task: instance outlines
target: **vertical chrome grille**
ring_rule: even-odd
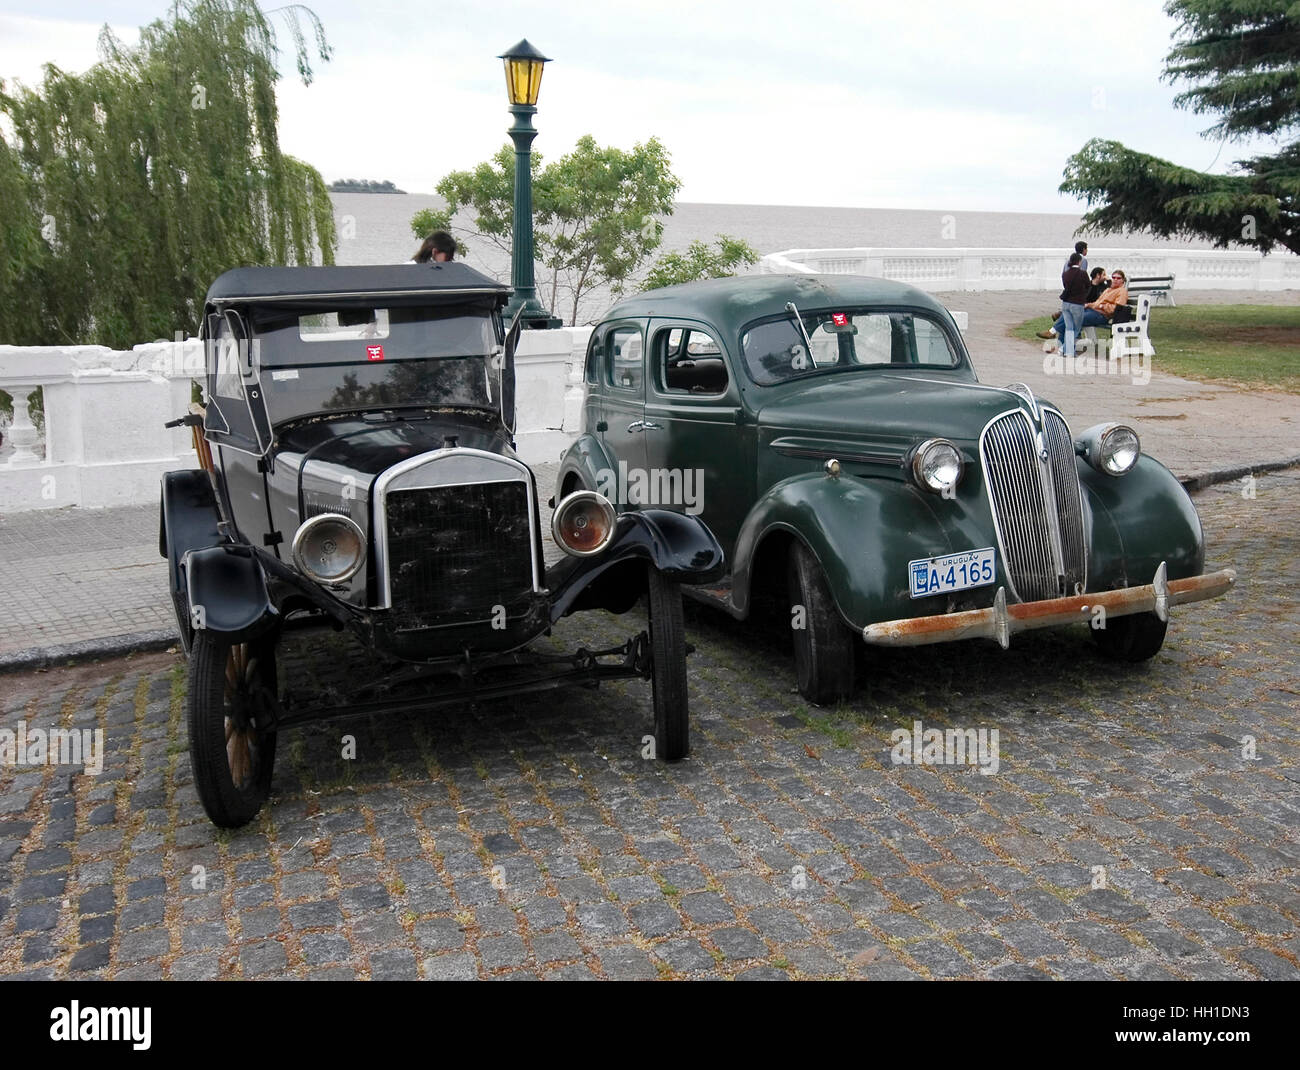
[[[1069,429],[1058,413],[1044,409],[1044,430],[1041,437],[1026,412],[1019,410],[996,417],[985,429],[980,442],[981,460],[1010,591],[1021,601],[1035,601],[1069,595],[1086,583],[1086,553],[1079,483]]]

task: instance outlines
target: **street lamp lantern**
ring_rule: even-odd
[[[515,169],[512,244],[512,284],[514,292],[505,312],[508,321],[519,313],[522,326],[528,328],[557,328],[562,323],[542,307],[537,298],[534,277],[534,255],[531,177],[531,144],[537,133],[531,121],[536,109],[543,68],[548,59],[525,39],[500,56],[504,62],[510,109],[514,121],[508,132],[515,147]]]
[[[543,67],[549,60],[525,39],[499,57],[504,60],[508,95],[511,104],[535,106],[538,98]]]

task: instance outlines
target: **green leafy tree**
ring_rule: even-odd
[[[694,239],[684,252],[670,252],[656,260],[644,280],[643,289],[653,289],[676,284],[735,275],[738,268],[755,263],[759,260],[759,253],[744,240],[725,234],[718,234],[713,244]]]
[[[1171,0],[1164,10],[1182,23],[1162,75],[1168,81],[1190,86],[1175,98],[1176,106],[1220,117],[1205,133],[1232,141],[1260,135],[1280,141],[1278,152],[1237,161],[1234,175],[1208,174],[1130,149],[1115,140],[1093,139],[1068,160],[1060,190],[1083,198],[1089,206],[1082,229],[1100,233],[1146,231],[1162,237],[1202,237],[1221,247],[1237,243],[1267,252],[1276,246],[1300,253],[1300,140],[1286,140],[1300,128],[1300,6],[1292,0]]]
[[[549,308],[556,309],[562,295],[569,300],[569,323],[576,323],[582,297],[598,286],[608,286],[616,295],[662,241],[662,225],[655,217],[671,214],[680,182],[671,170],[668,152],[655,137],[629,151],[599,146],[591,136],[583,136],[570,153],[543,167],[540,155],[532,153],[535,248],[537,256],[549,274]],[[412,229],[420,237],[435,229],[450,229],[452,220],[462,209],[472,215],[476,235],[509,252],[513,221],[514,151],[508,144],[491,159],[468,171],[454,172],[441,179],[435,190],[448,202],[445,211],[425,210],[413,218]]]
[[[99,62],[83,74],[69,74],[47,64],[39,89],[0,87],[0,107],[13,133],[0,143],[0,341],[21,344],[99,343],[120,348],[197,326],[207,285],[222,271],[241,264],[332,263],[335,237],[332,207],[324,182],[313,168],[280,152],[277,133],[275,31],[252,0],[182,0],[165,19],[142,28],[139,46],[125,47],[106,26],[99,34]],[[299,19],[308,22],[320,60],[330,57],[322,29],[311,10],[294,5],[280,9],[289,23],[299,75],[311,82],[311,53]]]

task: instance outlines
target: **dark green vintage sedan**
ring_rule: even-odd
[[[745,619],[760,592],[789,596],[799,690],[812,703],[833,702],[854,690],[854,643],[910,645],[986,636],[1006,647],[1013,632],[1086,621],[1102,652],[1124,661],[1153,657],[1163,644],[1171,605],[1222,595],[1236,579],[1231,569],[1204,575],[1204,539],[1195,507],[1172,473],[1142,452],[1134,430],[1113,422],[1073,434],[1063,414],[1022,384],[999,388],[980,384],[952,315],[930,296],[906,285],[853,275],[754,275],[650,290],[616,305],[592,333],[587,355],[584,431],[563,458],[556,492],[597,491],[623,511],[663,507],[701,516],[726,551],[729,571],[722,582],[684,590]]]

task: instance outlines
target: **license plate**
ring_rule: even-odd
[[[933,558],[909,561],[910,590],[912,599],[993,584],[996,580],[996,569],[993,547]]]

